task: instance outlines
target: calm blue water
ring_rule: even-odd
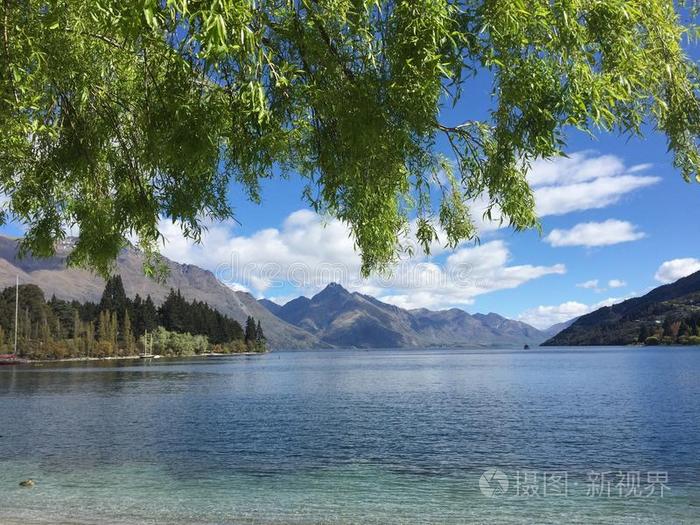
[[[700,350],[677,348],[634,349],[610,348],[577,350],[503,351],[425,350],[282,352],[258,356],[174,361],[0,367],[0,523],[382,523],[700,523]],[[478,484],[485,470],[497,467],[508,481],[508,488],[485,476],[484,493]],[[18,482],[28,477],[38,481],[33,489],[19,488]]]

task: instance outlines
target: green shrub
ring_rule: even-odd
[[[207,352],[210,346],[208,340],[205,336],[186,333],[169,332],[164,327],[158,327],[152,334],[152,348],[148,348],[155,354],[170,356],[187,356],[196,355]],[[143,339],[141,343],[143,348]]]

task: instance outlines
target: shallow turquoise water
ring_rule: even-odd
[[[700,523],[700,350],[673,348],[609,349],[510,351],[423,350],[283,352],[257,356],[175,361],[56,365],[0,368],[0,523],[561,523]],[[498,468],[510,482],[506,494],[485,495],[478,484],[485,469]],[[595,475],[605,472],[611,495],[591,494]],[[636,485],[623,477],[629,472],[639,472],[639,495],[619,495]],[[564,472],[566,476],[565,490],[544,480]],[[665,474],[664,493],[646,475]],[[33,489],[19,488],[18,481],[30,477],[38,481]]]

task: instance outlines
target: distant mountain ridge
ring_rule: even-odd
[[[321,341],[336,346],[379,347],[479,347],[536,345],[547,339],[547,334],[525,323],[508,319],[494,313],[472,315],[457,308],[440,311],[433,311],[425,309],[406,310],[363,294],[350,292],[337,283],[333,283],[311,298],[299,297],[281,306],[267,301],[262,302],[271,308],[271,312],[287,322],[317,335]]]
[[[203,301],[222,313],[244,324],[249,314],[260,321],[271,348],[364,347],[480,347],[538,345],[550,335],[522,322],[511,320],[494,313],[471,315],[460,309],[433,311],[425,309],[406,310],[383,302],[371,296],[351,292],[333,282],[312,298],[300,297],[281,305],[266,299],[257,300],[249,293],[233,290],[219,281],[213,273],[193,265],[179,263],[163,258],[170,274],[163,285],[143,275],[143,255],[135,247],[126,247],[118,257],[116,271],[121,275],[127,295],[151,296],[156,304],[160,304],[171,288],[180,290],[184,298]],[[21,282],[39,285],[48,298],[52,295],[65,300],[98,301],[105,284],[102,278],[86,270],[66,267],[66,259],[73,246],[71,238],[58,245],[56,256],[46,259],[29,257],[17,259],[17,240],[0,235],[0,288],[14,285],[16,275]]]
[[[546,338],[549,339],[555,336],[570,326],[580,318],[580,316],[568,320],[563,322],[557,323],[541,331],[548,337]]]
[[[669,337],[679,337],[678,331],[683,323],[692,324],[697,329],[697,319],[700,319],[700,272],[696,272],[673,283],[658,287],[643,296],[630,299],[611,306],[601,308],[577,319],[573,324],[545,342],[545,346],[574,345],[622,345],[638,343],[647,336],[662,340],[664,336]],[[667,330],[671,334],[663,334]],[[698,334],[687,334],[691,336]]]

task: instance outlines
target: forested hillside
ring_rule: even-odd
[[[161,306],[172,290],[179,290],[185,299],[204,302],[217,311],[245,326],[249,316],[260,322],[265,332],[266,342],[270,348],[304,348],[321,346],[313,335],[287,323],[272,314],[249,293],[233,290],[219,281],[213,273],[193,265],[183,264],[164,258],[160,261],[167,267],[168,275],[164,283],[148,277],[143,270],[146,261],[141,251],[130,245],[121,250],[114,273],[121,276],[127,296],[133,298],[138,294],[143,298],[150,296],[156,307]],[[14,286],[16,277],[24,284],[35,284],[42,289],[47,300],[53,296],[68,301],[90,302],[99,303],[106,284],[102,278],[87,270],[68,266],[67,261],[75,246],[76,238],[67,238],[58,244],[56,256],[48,258],[42,258],[29,256],[19,257],[17,239],[0,236],[0,288]]]
[[[601,308],[576,320],[573,324],[546,342],[546,346],[594,345],[663,344],[700,345],[700,272],[696,272],[673,283],[658,287],[641,297],[633,298],[611,306]]]
[[[259,322],[249,316],[245,329],[236,321],[222,314],[200,301],[188,301],[177,291],[172,290],[160,307],[156,307],[150,296],[129,298],[125,293],[121,277],[115,276],[108,280],[99,303],[60,300],[54,297],[46,301],[42,290],[34,284],[19,285],[19,306],[17,335],[19,356],[33,359],[55,359],[73,357],[111,357],[130,356],[143,352],[147,339],[151,352],[171,356],[194,355],[206,352],[234,353],[248,351],[261,351],[265,349],[265,337]],[[0,292],[0,353],[11,353],[14,343],[15,307],[15,287],[9,287]]]

